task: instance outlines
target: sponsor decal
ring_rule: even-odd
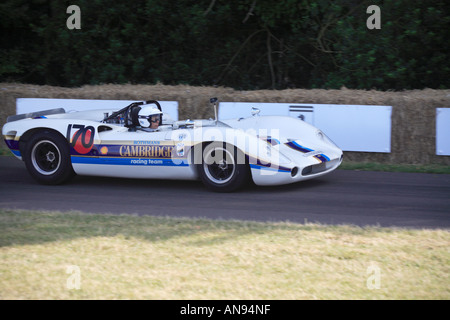
[[[119,155],[122,157],[137,157],[160,158],[171,158],[172,154],[173,146],[149,146],[145,145],[141,146],[126,145],[122,145],[119,149]]]
[[[184,159],[153,159],[131,158],[109,157],[94,157],[76,156],[72,156],[71,159],[73,164],[82,164],[105,165],[122,165],[145,166],[154,166],[185,167],[189,166],[188,160]]]
[[[162,160],[144,159],[131,159],[130,162],[130,164],[139,165],[163,165],[163,161]]]
[[[176,146],[176,153],[178,157],[183,157],[185,152],[184,149],[184,143],[178,143]]]
[[[100,154],[103,155],[107,155],[108,153],[108,147],[104,146],[100,148]]]
[[[90,147],[90,151],[86,151],[89,149],[82,149],[79,145],[77,148],[76,142],[72,142],[73,146],[70,154],[74,156],[93,157],[102,157],[135,158],[177,159],[186,157],[186,148],[184,144],[176,146],[172,145],[140,145],[118,144],[94,144]],[[80,139],[83,139],[81,134],[77,143],[81,144]]]
[[[160,145],[161,143],[161,141],[147,141],[137,140],[139,141],[134,141],[133,144],[136,145]]]

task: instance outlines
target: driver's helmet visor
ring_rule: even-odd
[[[149,118],[149,121],[152,123],[160,122],[161,119],[159,118],[161,118],[159,114],[155,115],[151,115]]]

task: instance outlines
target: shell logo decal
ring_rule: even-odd
[[[108,148],[105,146],[103,146],[100,150],[100,154],[102,155],[106,155],[108,152]]]

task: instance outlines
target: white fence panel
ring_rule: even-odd
[[[219,119],[228,119],[251,116],[251,109],[256,108],[260,109],[260,115],[283,115],[299,118],[311,124],[324,131],[339,147],[345,151],[370,152],[376,152],[387,153],[391,152],[391,126],[392,106],[386,106],[313,104],[279,103],[258,103],[222,102],[219,106]]]
[[[392,107],[388,106],[338,105],[321,105],[315,108],[315,120],[314,125],[322,130],[342,149],[346,151],[373,152],[387,153],[391,152],[391,117]]]
[[[16,101],[16,113],[20,114],[45,110],[56,108],[64,108],[66,112],[75,111],[83,111],[99,109],[116,109],[118,110],[125,107],[133,102],[136,102],[140,100],[101,100],[79,99],[55,99],[33,98],[18,98]],[[178,101],[158,101],[161,105],[163,112],[168,114],[174,121],[178,120]]]
[[[436,111],[436,155],[445,155],[450,156],[450,108],[437,108]]]

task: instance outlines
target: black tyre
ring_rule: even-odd
[[[206,187],[211,190],[217,192],[232,192],[244,186],[250,179],[250,173],[248,164],[247,164],[243,155],[237,148],[221,143],[214,142],[204,147],[201,164],[197,165],[200,178]]]
[[[71,179],[75,174],[71,164],[70,153],[70,149],[67,141],[63,136],[56,132],[44,130],[35,134],[27,141],[25,151],[24,159],[27,169],[32,177],[40,183],[51,185],[61,184]]]

